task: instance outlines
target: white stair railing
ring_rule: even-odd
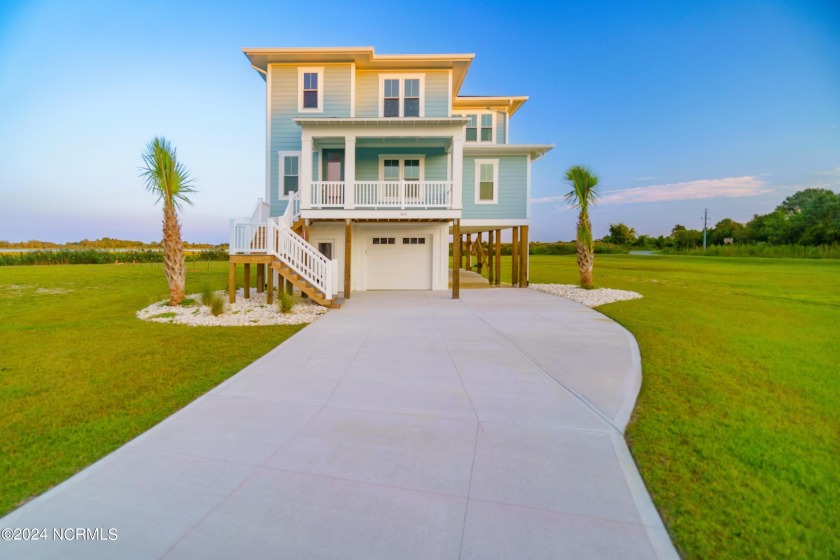
[[[293,193],[290,197],[287,208],[283,215],[278,219],[269,218],[267,225],[267,252],[278,258],[282,262],[324,294],[325,299],[333,299],[337,293],[337,260],[327,258],[300,236],[295,233],[291,228],[300,213],[300,197],[298,193]]]

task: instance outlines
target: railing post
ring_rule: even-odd
[[[236,250],[236,219],[231,219],[229,228],[229,254],[235,254]]]
[[[344,209],[355,209],[355,190],[356,168],[356,140],[355,136],[349,136],[345,138],[345,162],[344,185]]]

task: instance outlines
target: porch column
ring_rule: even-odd
[[[345,219],[345,244],[344,267],[344,299],[350,299],[351,289],[351,261],[352,239],[352,219]]]
[[[501,278],[501,229],[495,230],[495,285],[499,286]]]
[[[491,229],[488,233],[488,247],[486,255],[487,255],[488,283],[492,286],[494,283],[494,253],[495,251],[494,244],[495,231]]]
[[[229,262],[229,303],[235,303],[236,279],[236,264],[233,262]]]
[[[476,256],[476,265],[478,274],[482,274],[485,259],[482,258],[482,256],[486,256],[483,250],[482,242],[483,236],[482,232],[478,232],[476,235],[476,239],[475,246],[477,247]]]
[[[300,205],[301,209],[311,209],[312,194],[312,163],[313,144],[311,134],[305,127],[302,129],[301,154],[299,162],[299,181]],[[281,176],[280,181],[283,181]]]
[[[345,137],[344,176],[345,189],[344,198],[345,209],[354,209],[355,205],[355,196],[356,138],[352,136]]]
[[[459,299],[459,293],[460,287],[459,283],[461,256],[461,244],[460,223],[460,219],[453,219],[453,255],[452,278],[452,299]]]
[[[452,146],[452,209],[459,210],[463,209],[462,196],[463,164],[463,147],[464,141],[459,139],[453,139]]]
[[[528,275],[529,253],[529,245],[528,234],[529,226],[521,226],[520,241],[521,239],[520,262],[520,269],[519,284],[520,288],[526,288],[528,285]]]
[[[251,267],[250,263],[244,263],[244,298],[249,300],[250,296],[250,277]]]
[[[256,293],[263,293],[265,282],[265,265],[258,262],[256,272]]]
[[[518,270],[519,248],[519,227],[512,227],[512,239],[511,252],[512,260],[511,283],[514,287],[518,285],[519,274]]]
[[[466,253],[465,257],[466,261],[465,264],[465,268],[467,271],[471,271],[471,255],[472,235],[467,233],[466,238],[466,247],[465,251]]]

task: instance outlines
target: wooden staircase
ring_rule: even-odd
[[[275,258],[271,264],[272,269],[278,272],[279,275],[296,287],[304,294],[305,294],[318,304],[330,309],[339,309],[344,299],[336,295],[333,299],[327,299],[322,292],[280,260]]]

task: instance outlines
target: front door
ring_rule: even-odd
[[[332,152],[327,155],[326,168],[326,181],[335,182],[341,181],[342,159],[341,154],[336,152]]]

